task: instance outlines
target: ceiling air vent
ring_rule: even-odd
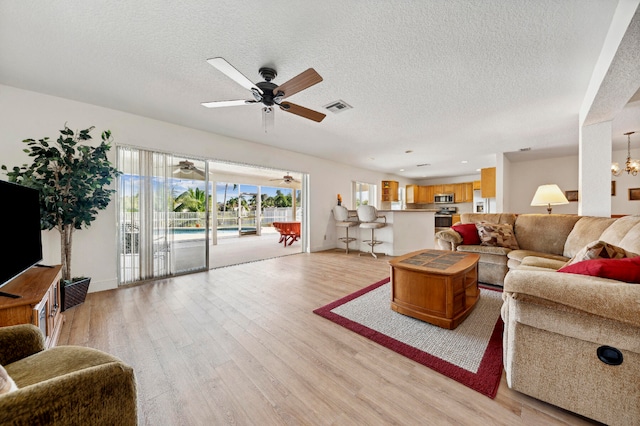
[[[417,167],[420,167],[429,166],[432,164],[428,163],[421,163],[423,164],[418,164]]]
[[[349,109],[353,108],[345,102],[341,100],[337,100],[326,105],[323,107],[330,111],[334,113],[339,113],[348,109]]]

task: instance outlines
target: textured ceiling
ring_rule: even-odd
[[[54,2],[0,0],[0,83],[119,110],[367,168],[415,178],[471,174],[478,168],[495,165],[495,153],[514,152],[530,147],[532,151],[512,155],[517,160],[541,155],[577,154],[578,112],[618,2],[601,0],[565,0],[341,1],[327,0],[320,2],[234,0],[173,2],[139,0],[128,2],[69,0]],[[261,80],[257,69],[268,65],[279,72],[274,82],[280,84],[312,66],[325,81],[290,97],[291,102],[328,114],[320,124],[277,109],[274,128],[265,135],[258,105],[211,109],[200,106],[201,101],[251,99],[251,94],[205,61],[221,55],[255,83]],[[322,107],[340,98],[354,108],[335,115]]]

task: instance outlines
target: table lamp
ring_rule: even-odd
[[[547,206],[547,210],[550,215],[552,211],[552,205],[557,205],[568,204],[569,202],[563,193],[560,189],[556,184],[545,184],[538,187],[533,198],[531,202],[531,206]]]

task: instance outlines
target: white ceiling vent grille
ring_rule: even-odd
[[[341,100],[337,100],[326,105],[323,107],[330,111],[334,113],[339,113],[352,108],[352,107],[345,102]]]

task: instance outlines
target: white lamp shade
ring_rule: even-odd
[[[557,205],[568,204],[569,202],[564,194],[556,184],[547,184],[545,185],[540,185],[537,190],[531,202],[531,206],[540,206]]]

